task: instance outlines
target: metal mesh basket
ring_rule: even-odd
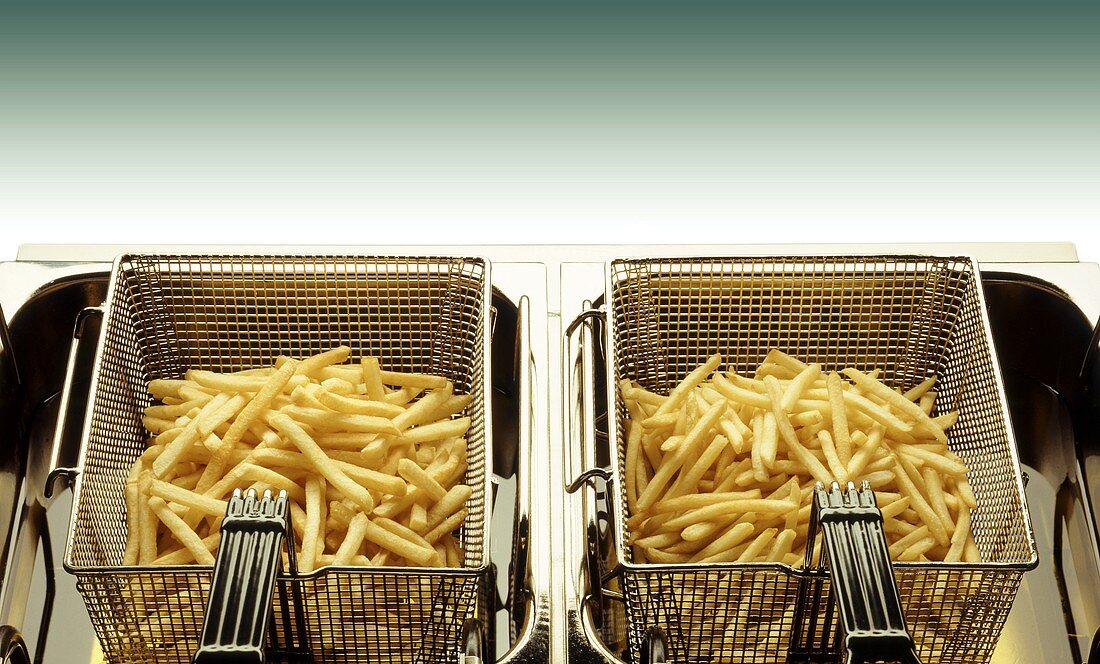
[[[487,509],[490,433],[488,371],[490,333],[488,264],[482,259],[327,256],[131,256],[116,261],[108,296],[109,308],[97,355],[64,566],[74,574],[109,662],[190,662],[201,630],[211,576],[209,566],[120,567],[127,535],[123,489],[129,468],[146,446],[141,411],[152,402],[145,386],[153,378],[180,378],[189,367],[225,371],[272,363],[278,355],[303,356],[346,343],[358,355],[377,355],[385,367],[447,376],[461,392],[471,394],[466,482],[475,488],[460,539],[466,556],[463,569],[329,567],[301,577],[279,576],[269,650],[275,658],[289,651],[310,653],[311,661],[434,662],[457,656],[463,624],[472,617],[488,627],[490,578]]]
[[[978,500],[972,526],[982,563],[896,563],[896,577],[910,626],[924,662],[970,664],[989,660],[1024,573],[1038,561],[1015,446],[1010,429],[978,276],[972,261],[961,257],[874,256],[640,260],[614,260],[608,274],[607,384],[615,418],[609,432],[619,490],[615,506],[616,553],[626,602],[628,643],[637,654],[649,628],[660,627],[668,636],[674,662],[784,662],[789,651],[836,651],[836,616],[830,605],[828,578],[778,563],[663,565],[633,563],[623,481],[626,410],[617,386],[621,378],[636,380],[651,390],[667,393],[680,379],[714,353],[721,353],[730,370],[750,373],[773,347],[826,368],[881,368],[886,382],[907,389],[930,375],[939,375],[937,409],[960,411],[960,420],[949,431],[949,445],[971,468],[969,479]],[[800,601],[810,610],[795,612]]]

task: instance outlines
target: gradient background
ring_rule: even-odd
[[[1100,69],[1100,1],[997,2],[532,3],[118,2],[2,1],[0,15],[0,258],[11,258],[19,241],[350,242],[763,242],[883,240],[1073,240],[1085,259],[1100,254]]]

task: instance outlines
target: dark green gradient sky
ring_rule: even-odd
[[[581,3],[263,2],[76,2],[0,0],[0,168],[35,169],[124,167],[381,168],[554,167],[643,168],[923,168],[1015,169],[1066,168],[1088,181],[1100,170],[1100,2],[1043,1],[996,3],[936,2]]]

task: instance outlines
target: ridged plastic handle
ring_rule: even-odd
[[[824,542],[823,550],[829,568],[833,594],[839,611],[848,663],[887,661],[921,664],[915,652],[913,640],[907,628],[883,526],[883,518],[869,483],[864,482],[860,491],[850,482],[844,491],[835,481],[828,490],[819,481],[815,488],[815,512]]]
[[[237,488],[227,506],[227,512],[220,529],[221,535],[199,648],[193,659],[194,664],[244,663],[263,664],[268,625],[271,615],[275,580],[280,568],[280,554],[284,538],[290,531],[287,493],[282,491],[273,499],[270,489],[258,500],[254,489],[243,495]]]

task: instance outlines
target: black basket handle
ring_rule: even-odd
[[[828,491],[820,481],[815,486],[815,518],[811,518],[811,529],[815,522],[819,524],[823,539],[823,561],[829,566],[832,589],[839,612],[848,664],[863,662],[894,661],[910,664],[922,664],[916,654],[912,637],[908,632],[883,527],[883,518],[869,484],[865,481],[859,491],[850,481],[845,491],[834,481]]]
[[[194,664],[241,663],[263,664],[265,655],[264,648],[271,611],[275,580],[281,566],[280,556],[284,537],[288,537],[291,567],[295,564],[292,540],[287,536],[290,532],[290,517],[286,491],[280,491],[276,499],[268,489],[259,500],[254,489],[243,495],[240,489],[235,489],[220,529],[221,535],[199,648],[193,659]]]

